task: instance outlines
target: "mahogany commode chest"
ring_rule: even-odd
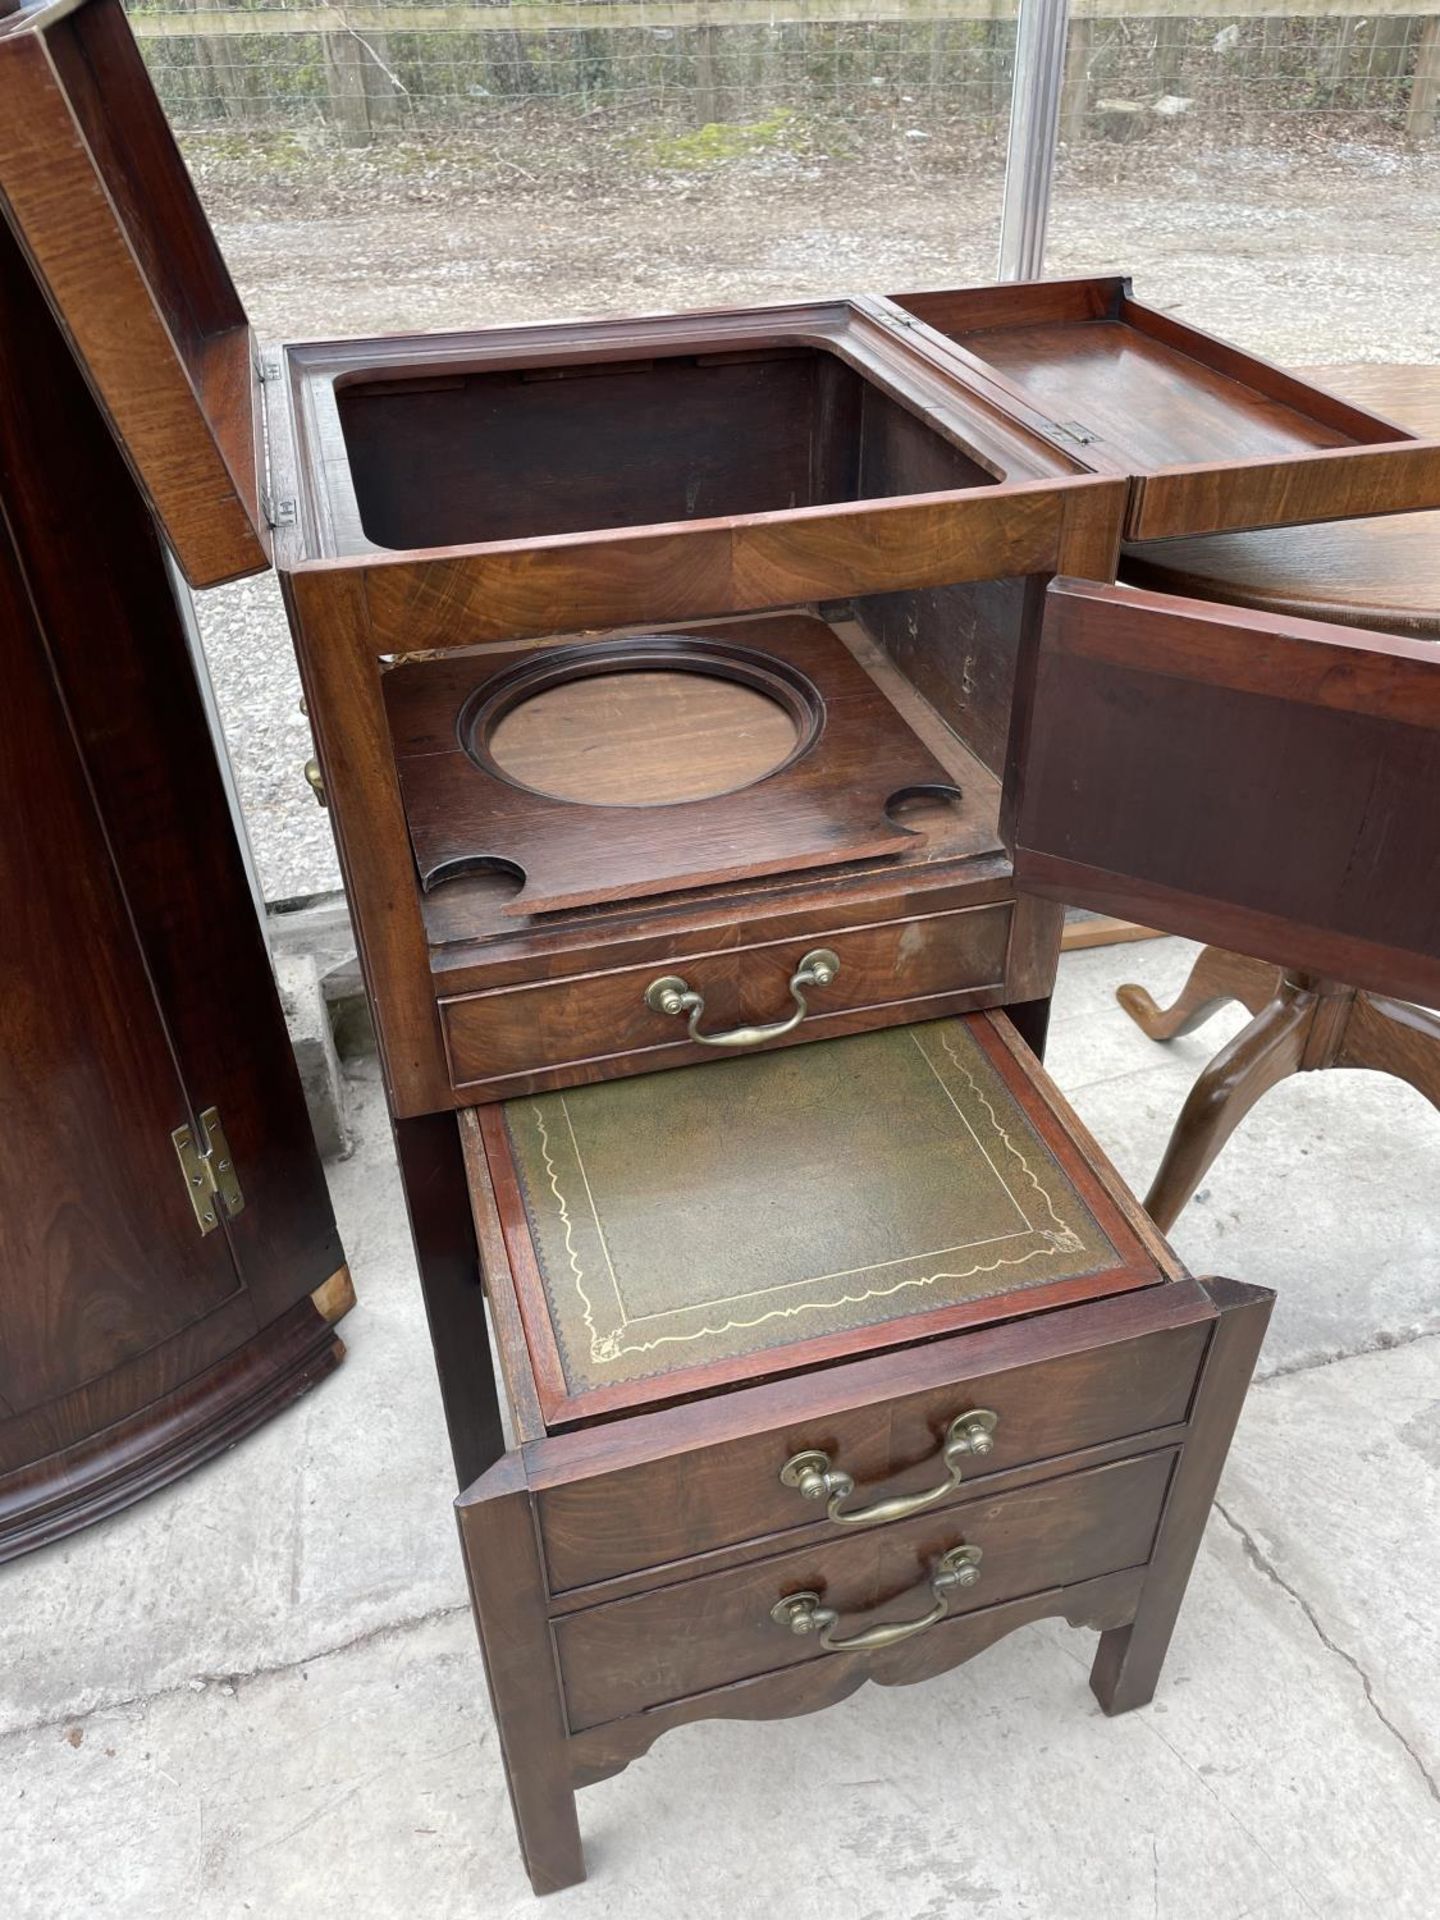
[[[1261,1336],[1269,1295],[1184,1274],[1038,1066],[1064,901],[1143,911],[1151,924],[1260,926],[1267,910],[1226,793],[1296,753],[1384,752],[1386,729],[1434,713],[1434,670],[1371,635],[1368,668],[1336,630],[1268,626],[1112,585],[1122,540],[1440,504],[1440,450],[1138,305],[1118,279],[257,350],[115,0],[58,0],[0,23],[0,198],[186,572],[200,586],[276,563],[286,595],[374,1015],[456,1464],[465,1554],[526,1865],[542,1891],[582,1875],[573,1789],[625,1764],[667,1727],[706,1715],[799,1713],[876,1679],[921,1679],[1047,1613],[1101,1629],[1094,1688],[1111,1711],[1142,1703],[1153,1687]],[[1336,845],[1296,859],[1283,911],[1317,943],[1373,930],[1421,976],[1440,967],[1435,925],[1390,914]],[[1188,796],[1186,815],[1161,804],[1160,765]]]

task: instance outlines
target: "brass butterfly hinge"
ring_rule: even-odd
[[[199,1115],[198,1137],[189,1124],[173,1131],[172,1139],[185,1180],[187,1190],[202,1236],[211,1233],[219,1225],[221,1214],[234,1218],[245,1204],[218,1109],[211,1107]]]

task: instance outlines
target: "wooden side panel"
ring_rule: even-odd
[[[1014,781],[1017,880],[1025,888],[1276,961],[1433,1004],[1440,992],[1440,655],[1424,642],[1245,612],[1135,590],[1064,583],[1051,587],[1023,764]]]
[[[1020,649],[1025,602],[1025,580],[1009,577],[865,598],[855,604],[856,617],[982,763],[997,775],[1003,770]]]

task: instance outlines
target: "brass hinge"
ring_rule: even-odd
[[[218,1109],[211,1107],[199,1115],[199,1144],[190,1125],[179,1126],[171,1135],[201,1235],[209,1234],[218,1226],[221,1212],[232,1218],[242,1210],[245,1204]]]
[[[1098,436],[1078,421],[1052,422],[1052,429],[1056,436],[1081,446],[1086,446],[1094,443]]]

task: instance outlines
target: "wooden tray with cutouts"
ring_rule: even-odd
[[[477,873],[508,875],[517,885],[502,909],[512,919],[579,909],[749,878],[901,855],[915,846],[915,828],[903,816],[917,802],[965,803],[953,778],[832,628],[817,617],[797,614],[674,631],[469,652],[398,669],[385,676],[387,705],[418,878],[426,895]]]

